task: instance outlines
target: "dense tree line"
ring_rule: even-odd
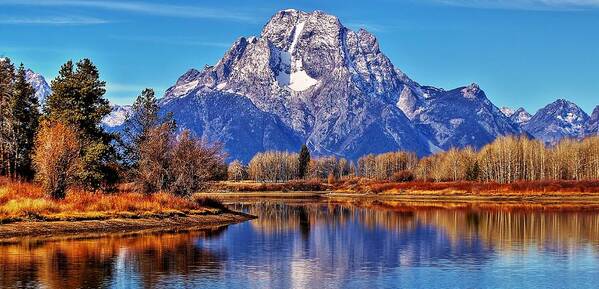
[[[377,155],[371,154],[361,157],[358,161],[358,174],[363,177],[382,180],[386,180],[391,179],[398,174],[407,171],[412,171],[416,166],[418,162],[418,159],[415,153],[405,152],[389,152],[387,153],[379,154]]]
[[[299,178],[299,154],[286,152],[272,151],[266,151],[268,152],[257,153],[249,163],[247,170],[250,178],[256,181],[286,181]]]
[[[352,163],[345,159],[331,156],[327,157],[311,158],[306,146],[302,146],[299,153],[295,153],[275,151],[269,151],[256,154],[246,167],[240,161],[233,161],[229,166],[228,170],[229,180],[236,180],[249,179],[257,181],[279,182],[300,179],[323,179],[332,178],[335,180],[352,175],[355,173],[355,167]]]
[[[426,181],[477,181],[507,183],[518,181],[559,180],[599,180],[599,137],[591,137],[581,140],[565,139],[554,146],[546,146],[540,141],[518,136],[507,136],[499,138],[477,151],[471,148],[454,149],[421,158],[410,152],[392,152],[375,155],[371,154],[361,157],[355,166],[351,161],[335,157],[322,157],[310,159],[304,178],[326,180],[331,178],[338,179],[351,176],[357,176],[371,179],[401,181],[410,181],[416,179]],[[235,162],[235,169],[242,172],[246,170],[249,174],[235,173],[235,180],[247,178],[258,181],[283,181],[302,178],[297,169],[300,159],[297,153],[271,152],[257,154],[250,162],[246,169],[240,162]]]

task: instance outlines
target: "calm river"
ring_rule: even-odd
[[[96,239],[77,240],[37,241],[0,245],[0,288],[7,288],[337,288],[599,288],[599,212],[532,210],[476,207],[451,209],[445,208],[382,205],[356,206],[348,204],[263,202],[251,204],[237,204],[232,208],[258,215],[259,219],[210,231],[122,236],[117,235]]]

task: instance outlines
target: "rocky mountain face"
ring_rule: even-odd
[[[163,109],[170,109],[180,125],[195,130],[201,116],[213,113],[194,106],[200,101],[209,101],[216,96],[238,105],[253,105],[245,109],[258,115],[269,114],[267,125],[293,136],[293,141],[287,141],[289,149],[298,150],[297,144],[306,143],[314,154],[321,155],[336,155],[355,158],[367,153],[374,153],[401,149],[414,151],[421,155],[429,154],[434,146],[412,125],[410,121],[396,105],[397,98],[406,85],[389,60],[380,50],[376,38],[364,30],[355,32],[344,27],[336,17],[318,11],[310,13],[293,10],[287,10],[276,13],[263,29],[259,37],[239,38],[216,65],[208,67],[201,71],[191,70],[182,76],[167,92],[161,102]],[[247,123],[255,120],[246,118],[255,114],[230,114],[227,123]],[[223,141],[233,158],[248,160],[252,155],[240,153],[227,147],[228,141]],[[285,142],[281,139],[275,140],[269,135],[263,135],[257,139],[265,139],[267,143]],[[241,143],[251,143],[252,140],[233,135]],[[239,128],[228,126],[223,131],[236,132]],[[226,139],[225,135],[215,135],[215,139]],[[189,108],[184,113],[181,108]]]
[[[582,109],[572,102],[563,99],[559,99],[539,110],[527,123],[523,125],[523,129],[525,130],[536,138],[541,140],[548,144],[554,144],[564,138],[572,138],[579,139],[585,136],[586,131],[586,127],[589,121],[589,117]]]
[[[492,141],[499,136],[524,134],[519,126],[502,113],[486,96],[479,86],[475,84],[447,91],[438,88],[421,86],[413,82],[402,91],[397,104],[411,120],[417,129],[432,141],[434,145],[444,149],[469,146],[479,148]]]
[[[192,131],[195,135],[200,136],[208,140],[222,143],[229,155],[229,159],[240,159],[248,162],[257,152],[269,150],[294,151],[303,143],[299,136],[287,126],[275,115],[258,109],[248,98],[230,93],[218,91],[207,91],[201,94],[162,102],[161,108],[162,112],[172,112],[177,124],[180,129],[186,128]]]
[[[561,100],[549,105],[532,116],[522,108],[515,110],[496,107],[478,85],[474,84],[450,90],[421,85],[396,68],[381,51],[376,38],[365,30],[353,31],[343,26],[337,17],[318,11],[310,13],[294,10],[285,10],[275,14],[263,28],[259,36],[239,38],[216,64],[199,70],[191,69],[181,76],[160,101],[161,113],[172,113],[180,129],[189,129],[197,136],[222,143],[229,155],[229,160],[237,159],[247,162],[258,152],[268,150],[297,151],[304,142],[314,155],[333,155],[356,159],[364,154],[401,150],[409,150],[424,155],[454,147],[481,147],[500,136],[530,134],[551,144],[563,137],[580,137],[585,134],[597,133],[598,108],[590,118],[574,104]],[[102,121],[108,131],[120,131],[131,106],[114,106],[112,113]],[[49,87],[43,85],[37,76],[31,78],[42,99],[49,94]]]
[[[503,114],[510,118],[511,121],[519,125],[523,125],[529,121],[532,116],[531,114],[527,112],[524,108],[521,107],[514,111],[513,109],[507,107],[503,107],[500,109]]]
[[[588,122],[587,126],[587,130],[586,134],[589,136],[599,136],[599,105],[597,106],[596,106],[591,115]]]
[[[112,132],[116,132],[120,131],[126,120],[129,116],[132,110],[132,105],[119,105],[113,104],[111,113],[102,119],[102,124],[107,131]]]
[[[26,79],[29,84],[34,88],[36,92],[35,94],[40,104],[45,103],[46,98],[52,93],[51,89],[49,85],[45,79],[42,75],[34,72],[30,69],[26,69]]]

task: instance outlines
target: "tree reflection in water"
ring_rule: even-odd
[[[592,255],[588,265],[598,267],[596,259],[599,242],[599,214],[592,211],[552,211],[503,207],[489,208],[473,205],[448,208],[401,203],[374,202],[357,205],[350,203],[307,203],[260,202],[234,205],[233,209],[245,211],[260,217],[253,221],[207,231],[158,233],[137,235],[115,235],[94,239],[66,239],[51,241],[23,241],[19,243],[0,245],[0,288],[44,287],[49,288],[150,288],[173,287],[264,287],[268,288],[317,287],[325,283],[327,287],[358,287],[374,280],[378,282],[398,282],[409,277],[413,268],[435,268],[460,271],[463,275],[473,271],[484,272],[509,256],[529,256],[530,248],[534,248],[536,258],[552,260],[582,253]]]

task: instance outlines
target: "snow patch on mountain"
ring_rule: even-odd
[[[527,112],[524,108],[521,107],[516,110],[512,110],[514,109],[507,107],[503,107],[499,110],[506,116],[510,118],[513,122],[517,124],[522,125],[528,122],[532,116],[531,114]]]
[[[105,127],[112,128],[118,127],[124,124],[126,120],[129,116],[132,110],[132,105],[112,105],[112,110],[109,115],[105,116],[102,121],[102,125]]]
[[[510,117],[516,112],[511,108],[509,107],[504,107],[506,106],[502,107],[501,106],[500,110],[505,116]]]

